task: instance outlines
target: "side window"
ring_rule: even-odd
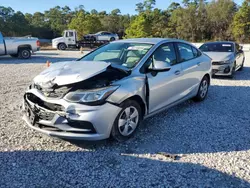
[[[169,65],[173,65],[177,63],[177,60],[175,51],[173,43],[168,43],[166,44],[165,44],[159,47],[153,54],[153,56],[152,56],[154,61],[162,61],[169,64]]]
[[[74,36],[73,32],[66,32],[66,37],[73,37]]]
[[[193,51],[194,58],[199,57],[201,54],[200,53],[196,48],[192,47],[192,51]]]
[[[192,49],[193,47],[187,44],[182,43],[178,43],[177,45],[180,56],[181,62],[189,60],[195,58],[194,54]]]

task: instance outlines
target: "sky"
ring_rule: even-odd
[[[16,11],[20,11],[24,13],[44,12],[45,10],[49,10],[49,9],[58,5],[62,7],[63,6],[67,5],[68,6],[72,9],[80,5],[84,5],[85,9],[88,11],[95,9],[98,11],[102,11],[104,10],[108,12],[110,12],[115,9],[118,8],[120,9],[122,14],[135,14],[135,4],[140,3],[138,2],[143,2],[143,0],[38,0],[40,1],[34,0],[0,0],[0,6],[5,6],[13,8]],[[165,9],[173,2],[182,2],[182,0],[156,0],[156,8]],[[244,1],[242,0],[235,0],[236,4],[240,4]]]

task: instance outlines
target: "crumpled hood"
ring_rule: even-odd
[[[212,58],[213,61],[223,61],[228,60],[234,57],[234,53],[232,52],[202,52],[207,55],[211,58]]]
[[[34,83],[44,88],[49,88],[56,84],[57,85],[59,86],[66,85],[79,82],[87,79],[92,77],[105,71],[110,64],[110,63],[94,61],[70,61],[66,62],[61,62],[53,64],[34,78]]]

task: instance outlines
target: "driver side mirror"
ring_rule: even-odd
[[[168,62],[160,61],[156,61],[150,60],[152,61],[151,66],[147,69],[151,71],[160,72],[169,71],[171,68],[170,64],[166,63]]]

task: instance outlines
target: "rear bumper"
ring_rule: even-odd
[[[108,103],[98,106],[90,106],[79,104],[74,103],[70,103],[62,99],[56,100],[46,100],[40,93],[39,95],[34,89],[32,92],[43,101],[48,102],[51,104],[61,105],[65,110],[64,112],[51,111],[32,102],[26,98],[24,98],[23,105],[23,112],[25,112],[23,119],[29,127],[37,131],[50,136],[62,138],[82,140],[100,140],[108,138],[115,120],[121,108],[112,104]],[[34,123],[31,121],[27,112],[27,103],[30,108],[37,118],[36,122]],[[41,113],[43,115],[41,118]]]

